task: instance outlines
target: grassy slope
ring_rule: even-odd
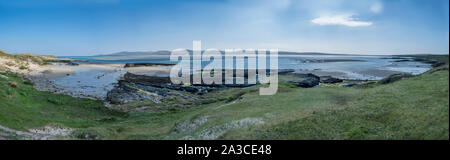
[[[307,108],[311,104],[302,104],[294,108],[299,110],[295,112],[286,112],[283,117],[288,116],[287,120],[281,120],[275,117],[269,124],[249,129],[242,129],[231,131],[226,134],[221,138],[228,139],[449,139],[449,101],[448,70],[426,74],[390,84],[368,89],[355,89],[339,90],[339,97],[333,96],[329,98],[338,98],[342,105],[320,105],[322,108],[315,107],[309,110]],[[297,91],[285,97],[295,97],[302,94],[310,94],[310,91]],[[349,96],[345,95],[354,92],[359,92],[358,95]],[[291,108],[287,105],[281,105],[283,110]],[[315,89],[327,93],[328,89]],[[279,106],[273,102],[272,107]]]
[[[25,82],[15,75],[3,73],[1,74],[8,76],[8,79],[0,78],[0,125],[2,125],[13,129],[26,131],[26,129],[42,127],[49,124],[58,125],[62,125],[66,127],[81,128],[96,126],[103,122],[102,120],[122,115],[121,113],[109,110],[104,107],[102,102],[86,99],[79,99],[63,95],[57,95],[47,92],[40,92],[35,90],[29,82]],[[10,86],[9,82],[18,82],[18,88],[14,88]]]
[[[337,88],[331,87],[304,89],[281,84],[278,93],[273,96],[259,96],[256,88],[243,89],[245,93],[238,101],[232,101],[240,94],[234,90],[228,90],[217,94],[221,97],[235,97],[225,101],[203,105],[188,109],[173,110],[165,113],[148,112],[122,113],[105,109],[102,102],[36,91],[32,87],[13,75],[8,74],[10,80],[0,79],[0,125],[19,130],[41,127],[49,124],[60,125],[77,129],[74,138],[90,136],[108,139],[177,139],[189,136],[196,138],[205,138],[219,136],[220,139],[449,139],[449,104],[448,69],[430,74],[430,73],[389,84],[377,86],[370,88]],[[252,124],[248,126],[234,122],[248,118],[262,120],[265,124]],[[178,127],[186,122],[193,125],[184,128],[183,132],[174,132]],[[8,81],[15,81],[19,83],[19,88],[13,88],[9,86]],[[200,124],[200,119],[208,119]]]

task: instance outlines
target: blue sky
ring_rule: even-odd
[[[0,49],[13,53],[25,52],[63,56],[72,55],[92,55],[128,51],[170,50],[178,48],[192,48],[192,40],[201,40],[203,48],[217,48],[221,49],[232,48],[275,48],[288,51],[369,54],[405,54],[420,53],[449,54],[449,0],[443,0],[209,0],[53,0],[0,0]]]

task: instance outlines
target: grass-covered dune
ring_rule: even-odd
[[[26,132],[30,129],[41,128],[45,126],[59,126],[73,129],[71,135],[62,138],[73,139],[189,139],[449,139],[449,84],[448,55],[438,60],[448,63],[423,74],[384,85],[378,84],[347,88],[326,85],[318,88],[298,88],[286,83],[280,83],[278,93],[272,96],[259,96],[258,87],[220,91],[216,94],[219,101],[188,108],[171,110],[164,112],[145,111],[141,112],[121,112],[107,109],[101,101],[75,98],[68,96],[36,91],[29,82],[24,81],[16,75],[9,73],[1,73],[0,82],[0,125],[17,131]],[[13,139],[19,139],[24,137],[9,135],[2,138]],[[0,138],[4,135],[0,127]],[[16,89],[12,83],[17,83]],[[434,56],[425,56],[430,59]]]
[[[50,60],[54,60],[56,58],[55,56],[43,55],[34,54],[30,53],[10,54],[9,54],[4,51],[0,49],[0,72],[4,72],[12,70],[16,72],[21,71],[29,71],[33,70],[33,67],[36,66],[48,64],[49,59]]]

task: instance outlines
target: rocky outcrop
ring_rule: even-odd
[[[156,88],[161,88],[173,90],[182,91],[193,93],[201,95],[216,89],[217,87],[223,88],[223,86],[215,85],[182,85],[172,84],[169,77],[160,77],[154,76],[138,75],[127,72],[124,76],[123,80],[120,80],[120,81],[137,84],[140,86],[148,86]]]
[[[405,73],[401,73],[397,74],[393,74],[385,78],[380,80],[380,81],[377,82],[380,84],[386,84],[401,80],[402,79],[406,78],[413,77],[413,75]]]
[[[293,81],[290,82],[299,87],[306,88],[310,88],[319,85],[320,79],[321,78],[313,74],[307,73],[309,74],[299,74],[295,73],[291,75],[293,75],[299,78],[299,80]]]
[[[151,101],[155,103],[161,103],[162,95],[160,95],[154,92],[149,92],[141,89],[129,83],[121,81],[122,82],[119,82],[118,86],[113,89],[107,93],[107,100],[110,102],[114,104],[123,104],[135,101],[141,101],[146,100]]]
[[[336,78],[329,76],[321,76],[320,78],[320,82],[323,83],[331,84],[343,82],[343,80],[341,79]]]
[[[157,63],[126,63],[124,67],[124,68],[135,67],[141,67],[156,66],[172,66],[176,64]]]
[[[205,86],[179,85],[171,83],[169,77],[158,77],[154,76],[138,75],[130,73],[126,73],[122,79],[118,81],[118,84],[111,90],[107,94],[106,100],[113,104],[124,104],[132,102],[141,101],[150,101],[160,105],[164,100],[172,98],[179,98],[184,99],[187,101],[194,101],[199,100],[197,96],[202,95],[215,90],[221,89],[223,88],[217,88]]]
[[[448,67],[445,67],[441,68],[435,69],[429,72],[431,74],[432,74],[439,71],[444,71],[444,70],[448,71],[450,69]]]
[[[444,62],[440,62],[436,60],[424,58],[398,58],[401,60],[396,60],[392,62],[419,62],[429,64],[433,67],[437,67],[447,64]]]
[[[434,68],[436,68],[442,66],[446,64],[445,62],[438,62],[430,65]]]
[[[164,77],[150,76],[133,74],[129,72],[127,72],[123,77],[123,81],[133,83],[137,83],[146,85],[146,84],[150,85],[155,84],[170,84],[171,82],[169,77]]]

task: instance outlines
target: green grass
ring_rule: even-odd
[[[23,81],[17,76],[12,74],[0,73],[9,77],[8,79],[4,79],[0,78],[0,125],[19,130],[23,130],[40,127],[50,124],[60,124],[67,127],[82,128],[96,126],[100,124],[99,120],[114,117],[120,117],[125,114],[110,110],[104,107],[103,102],[86,99],[80,99],[62,95],[57,95],[47,92],[40,92],[35,90],[29,82]],[[9,82],[17,82],[19,88],[14,88],[9,85]]]
[[[267,124],[254,127],[250,129],[240,129],[231,131],[220,138],[226,139],[449,139],[449,102],[448,71],[441,71],[430,74],[426,74],[390,84],[368,89],[359,89],[353,88],[338,91],[325,89],[314,89],[321,93],[322,97],[327,97],[321,101],[315,101],[311,103],[300,104],[296,107],[297,111],[292,110],[291,106],[294,101],[288,100],[287,104],[268,103],[271,101],[264,101],[259,103],[269,104],[270,108],[278,110],[289,110],[289,112],[280,113],[284,116],[271,119]],[[295,95],[304,94],[314,94],[310,91],[306,92],[298,91]],[[297,97],[290,95],[279,95],[283,97]],[[271,113],[276,112],[266,108],[267,112]],[[323,103],[314,107],[319,102]],[[334,102],[333,99],[340,99]],[[339,96],[333,94],[339,93]]]
[[[449,139],[449,75],[448,64],[432,70],[443,69],[436,72],[431,71],[415,77],[405,79],[386,85],[375,84],[368,87],[360,87],[344,88],[331,85],[324,85],[318,88],[299,88],[285,82],[280,82],[278,93],[272,96],[259,96],[258,91],[259,86],[243,89],[232,89],[214,92],[207,94],[209,101],[195,102],[189,107],[181,109],[171,109],[164,112],[149,111],[124,113],[107,109],[101,101],[82,99],[36,91],[29,82],[25,82],[13,74],[0,73],[6,75],[9,79],[0,79],[0,124],[13,129],[26,131],[31,128],[37,128],[51,124],[74,128],[75,132],[71,138],[78,139],[92,138],[109,139],[180,139],[188,137],[199,139],[217,138],[222,139]],[[171,105],[185,102],[177,98],[164,103]],[[19,88],[14,88],[9,86],[10,81],[18,82]]]

